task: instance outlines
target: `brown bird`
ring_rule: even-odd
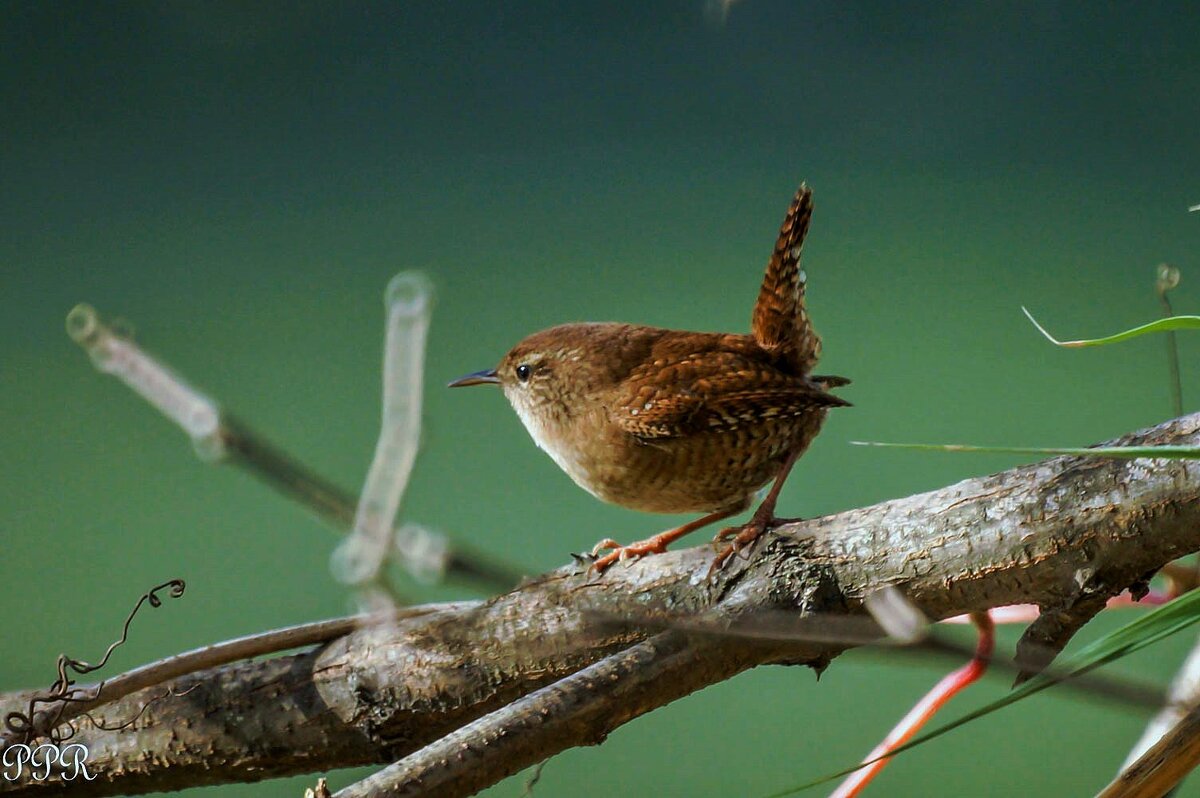
[[[615,549],[592,564],[600,572],[618,560],[664,551],[669,543],[695,530],[746,510],[756,492],[774,478],[775,483],[747,525],[724,529],[713,542],[733,538],[714,560],[714,569],[779,521],[774,514],[778,493],[791,468],[817,434],[829,408],[850,404],[826,391],[850,381],[840,377],[808,375],[820,356],[821,342],[805,309],[806,274],[798,265],[813,208],[811,191],[802,184],[789,208],[768,264],[752,317],[752,335],[691,332],[616,323],[576,323],[557,326],[530,335],[510,350],[495,369],[473,373],[450,383],[450,387],[498,383],[532,437],[577,484],[601,500],[639,511],[666,513],[704,512],[705,516],[626,547],[606,538],[592,552]]]

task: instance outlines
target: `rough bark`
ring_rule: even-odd
[[[487,602],[449,607],[383,627],[361,629],[316,650],[200,672],[172,683],[178,694],[153,702],[131,729],[109,732],[83,727],[75,740],[89,746],[89,769],[100,777],[89,783],[0,782],[0,795],[47,795],[69,789],[80,795],[133,794],[395,761],[419,751],[390,775],[431,777],[442,738],[468,751],[471,721],[486,723],[493,742],[529,718],[502,718],[500,710],[580,671],[648,656],[643,667],[686,668],[693,678],[640,681],[626,668],[632,688],[600,692],[594,700],[568,707],[563,693],[541,693],[560,703],[545,716],[554,723],[554,746],[518,746],[499,758],[463,756],[438,777],[435,795],[465,795],[566,746],[592,744],[622,722],[758,663],[802,663],[824,668],[847,644],[754,641],[739,637],[689,636],[644,623],[646,616],[703,616],[730,624],[746,623],[756,612],[784,610],[799,617],[825,613],[860,614],[862,597],[882,585],[896,585],[932,619],[1021,602],[1039,604],[1045,620],[1031,627],[1030,640],[1060,648],[1106,597],[1141,584],[1163,564],[1200,548],[1200,464],[1176,460],[1118,460],[1060,457],[933,491],[780,528],[763,539],[750,556],[706,581],[712,550],[705,546],[653,556],[595,579],[576,566],[551,572]],[[1200,413],[1122,438],[1118,443],[1200,445]],[[163,691],[161,687],[135,693],[99,711],[108,724],[128,719]],[[614,627],[613,617],[640,620]]]

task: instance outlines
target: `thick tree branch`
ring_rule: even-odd
[[[364,780],[338,792],[334,798],[369,798],[380,795],[431,798],[468,795],[579,743],[598,744],[617,726],[701,687],[729,678],[756,663],[750,651],[713,650],[711,642],[689,640],[685,634],[666,632],[611,655],[575,673],[476,720]]]
[[[1053,621],[1039,638],[1063,645],[1095,601],[1140,584],[1165,563],[1200,548],[1200,464],[1162,460],[1123,461],[1060,457],[927,493],[781,528],[712,581],[705,580],[712,549],[701,547],[655,556],[595,579],[579,568],[562,568],[485,603],[447,607],[387,627],[362,629],[315,651],[259,662],[230,665],[181,678],[172,685],[182,695],[155,702],[131,730],[107,732],[84,728],[76,739],[89,746],[95,782],[69,785],[76,794],[137,793],[395,761],[426,748],[401,766],[409,773],[434,774],[439,741],[458,729],[457,742],[477,718],[485,729],[500,729],[515,718],[488,715],[578,672],[619,652],[638,662],[655,631],[634,626],[615,628],[602,617],[644,618],[646,613],[705,614],[732,625],[764,610],[796,613],[860,613],[862,597],[882,585],[895,584],[932,619],[1009,604],[1036,602]],[[663,678],[606,693],[604,702],[559,703],[553,745],[514,754],[514,762],[534,761],[569,746],[593,743],[618,724],[757,663],[803,663],[823,668],[847,643],[769,643],[707,636],[651,662],[685,662],[699,677],[681,683]],[[441,775],[438,795],[464,795],[504,774],[485,758],[468,757]],[[1119,443],[1200,445],[1200,413],[1124,438]],[[108,724],[133,717],[155,691],[142,691],[102,710]],[[62,783],[0,783],[0,794],[48,794],[65,789]],[[666,633],[649,647],[680,640],[679,633]],[[571,679],[555,687],[572,690]]]

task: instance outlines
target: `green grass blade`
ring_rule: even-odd
[[[1051,675],[1042,674],[1034,677],[1003,697],[948,723],[919,735],[886,756],[892,756],[938,737],[956,728],[1037,693],[1057,683],[1083,674],[1154,644],[1192,625],[1200,619],[1200,590],[1195,590],[1151,611],[1083,648],[1076,654],[1065,658]],[[796,787],[773,794],[768,798],[781,798],[841,778],[870,763],[866,761]]]
[[[1068,455],[1102,457],[1122,459],[1152,458],[1159,459],[1200,459],[1200,446],[1172,445],[1148,446],[1127,446],[1076,448],[998,447],[952,444],[921,444],[851,441],[851,445],[934,451],[1043,455]]]
[[[1053,337],[1032,315],[1026,308],[1022,307],[1023,312],[1035,327],[1051,342],[1061,347],[1074,348],[1112,344],[1131,339],[1145,334],[1183,329],[1200,329],[1200,316],[1173,316],[1157,320],[1117,334],[1102,338],[1061,341]]]

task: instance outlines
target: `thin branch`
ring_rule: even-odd
[[[731,626],[720,620],[720,615],[687,617],[641,614],[618,618],[595,613],[596,617],[614,624],[632,625],[649,630],[677,630],[692,634],[734,638],[766,644],[808,643],[857,647],[866,655],[874,654],[892,664],[900,662],[913,663],[929,659],[959,663],[979,658],[990,670],[1015,676],[1032,666],[1015,655],[997,653],[981,658],[978,649],[937,634],[932,626],[914,639],[892,637],[871,617],[838,615],[802,615],[780,610],[761,610]],[[1162,689],[1150,683],[1092,672],[1075,675],[1051,666],[1043,672],[1063,689],[1085,698],[1096,699],[1139,709],[1161,708],[1167,701]]]
[[[286,497],[306,507],[337,530],[342,531],[349,529],[354,519],[355,499],[351,494],[315,472],[266,440],[249,426],[227,412],[223,412],[218,432],[222,449],[230,462],[241,467]]]
[[[91,698],[70,700],[63,698],[48,702],[46,708],[37,713],[33,727],[36,736],[48,733],[47,723],[51,721],[57,726],[89,713],[138,691],[199,671],[250,658],[308,646],[321,644],[348,634],[368,620],[366,615],[352,616],[302,624],[236,638],[174,655],[130,670],[102,682],[74,689]],[[413,618],[437,610],[445,610],[453,604],[400,609],[393,618]],[[19,740],[11,733],[0,740],[0,751]]]
[[[1183,415],[1182,389],[1177,341],[1175,331],[1167,331],[1165,335],[1169,373],[1169,388],[1174,416]],[[1179,285],[1180,273],[1178,268],[1165,263],[1157,266],[1155,290],[1163,310],[1164,318],[1171,318],[1174,314],[1168,293]]]
[[[67,314],[67,333],[88,353],[98,370],[114,375],[180,427],[191,439],[198,455],[207,462],[233,462],[295,502],[301,503],[340,532],[347,533],[355,519],[357,498],[265,439],[250,427],[221,409],[214,400],[195,389],[171,369],[105,323],[95,309],[83,303]],[[443,558],[448,573],[492,589],[508,589],[519,581],[521,575],[512,568],[467,551],[450,549]]]

